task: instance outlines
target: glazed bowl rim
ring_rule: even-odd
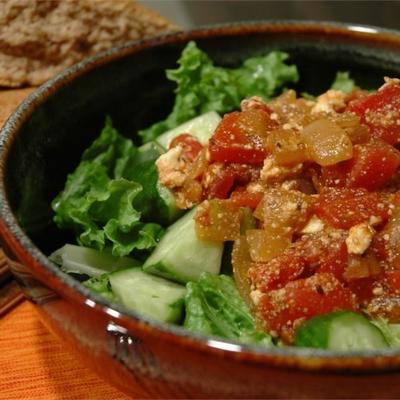
[[[149,48],[157,48],[168,44],[181,43],[206,37],[245,35],[250,33],[259,34],[277,31],[281,26],[281,32],[297,31],[310,32],[315,36],[323,34],[328,35],[332,32],[365,39],[370,42],[387,39],[392,42],[396,42],[400,55],[400,31],[353,23],[346,23],[287,20],[265,20],[211,25],[188,31],[180,31],[162,35],[146,40],[130,42],[110,49],[90,57],[64,70],[36,89],[23,101],[7,120],[0,131],[0,225],[4,241],[11,250],[19,252],[20,259],[41,275],[41,280],[48,279],[45,283],[63,297],[73,301],[77,301],[108,315],[113,324],[123,333],[131,334],[133,329],[142,329],[147,332],[196,349],[226,357],[232,356],[259,363],[270,363],[275,358],[279,358],[279,365],[287,367],[314,368],[324,367],[342,370],[339,366],[331,365],[330,360],[338,360],[347,367],[364,370],[361,364],[363,360],[379,358],[380,363],[392,359],[396,367],[400,367],[400,347],[391,349],[344,352],[306,348],[286,347],[264,348],[256,345],[242,344],[229,340],[192,333],[182,327],[159,323],[141,316],[133,311],[127,311],[121,306],[109,302],[84,287],[72,277],[63,272],[42,253],[20,226],[9,204],[5,187],[5,181],[8,152],[19,130],[34,111],[52,95],[78,77],[89,74],[91,70]],[[57,281],[62,289],[54,289],[51,284]],[[135,327],[123,328],[133,323]],[[385,370],[388,365],[382,365]]]

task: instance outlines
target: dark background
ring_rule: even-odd
[[[334,21],[373,25],[400,30],[400,1],[355,1],[344,0],[340,1],[320,0],[308,1],[290,0],[181,0],[142,0],[140,2],[152,8],[182,27],[188,29],[208,24],[248,20],[275,19],[323,20],[328,21]]]

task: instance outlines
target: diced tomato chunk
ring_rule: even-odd
[[[394,84],[387,84],[376,92],[351,102],[347,108],[347,110],[355,113],[361,117],[361,122],[369,127],[372,136],[383,140],[392,145],[400,142],[400,126],[398,122],[400,118],[400,85]]]
[[[235,186],[240,185],[245,185],[260,175],[258,170],[252,166],[244,164],[238,164],[232,163],[230,164],[211,164],[209,167],[206,179],[208,182],[205,186],[206,192],[209,199],[215,198],[224,199],[228,198]]]
[[[348,229],[355,225],[368,220],[371,216],[380,217],[385,222],[388,218],[388,204],[381,200],[378,194],[369,192],[364,189],[336,188],[322,188],[318,201],[314,205],[314,210],[318,217],[333,227],[343,229]]]
[[[339,280],[343,280],[343,273],[347,264],[347,249],[345,243],[345,235],[339,231],[337,234],[329,235],[325,234],[305,235],[282,253],[266,264],[257,264],[250,272],[250,277],[254,286],[258,289],[264,292],[270,290],[284,287],[288,282],[304,276],[308,276],[316,272],[329,272],[336,276]]]
[[[400,207],[394,207],[391,211],[389,222],[375,235],[370,246],[370,251],[379,261],[383,262],[393,269],[400,269],[400,249],[399,245],[400,239]]]
[[[345,161],[334,165],[330,166],[321,167],[320,182],[323,186],[334,187],[346,187],[346,181],[348,174],[350,170],[349,161]]]
[[[261,143],[256,142],[245,145],[231,144],[227,144],[229,145],[219,143],[211,138],[209,148],[211,161],[230,162],[240,163],[257,164],[261,164],[266,156],[266,152]]]
[[[373,290],[377,281],[377,277],[368,277],[350,281],[348,284],[348,288],[355,294],[357,298],[360,303],[364,303],[370,301],[374,297]]]
[[[213,139],[214,139],[220,143],[231,144],[247,144],[247,139],[245,133],[242,128],[238,123],[238,120],[240,116],[240,112],[236,111],[231,113],[225,114],[222,120],[217,127],[213,135]]]
[[[183,155],[190,161],[194,161],[197,156],[203,148],[203,146],[196,138],[189,134],[181,134],[174,138],[170,143],[169,148],[175,147],[179,145],[183,147]]]
[[[234,185],[235,178],[232,172],[226,170],[222,170],[219,174],[215,175],[212,181],[208,190],[208,198],[211,199],[216,198],[220,199],[224,199],[228,198],[231,191]]]
[[[232,201],[236,206],[241,207],[248,207],[254,210],[258,205],[259,204],[263,197],[263,193],[259,192],[251,192],[245,191],[241,190],[243,191],[234,191],[231,196]]]
[[[267,292],[268,290],[281,288],[289,282],[299,278],[304,272],[306,265],[306,261],[302,254],[297,253],[291,248],[267,263],[254,263],[249,271],[249,276],[253,285],[263,292]]]
[[[235,112],[225,115],[223,119],[218,126],[214,134],[209,143],[210,160],[213,161],[252,164],[261,164],[266,156],[266,151],[264,147],[263,142],[259,136],[251,133],[248,134],[244,125],[240,120],[241,116],[241,112]]]
[[[288,342],[292,341],[294,332],[299,323],[315,316],[339,310],[357,310],[356,297],[349,289],[345,287],[330,273],[317,273],[311,277],[290,282],[285,287],[281,289],[271,291],[261,297],[257,309],[260,316],[265,323],[268,329],[279,334]]]
[[[400,152],[392,146],[382,141],[375,140],[371,142],[354,146],[353,151],[353,158],[349,160],[330,166],[321,168],[320,181],[323,186],[337,187],[364,188],[371,191],[377,190],[386,184],[394,175],[400,165]]]
[[[400,270],[394,270],[392,271],[387,271],[385,274],[385,281],[389,290],[389,292],[394,293],[400,294]]]
[[[340,237],[329,249],[327,249],[322,253],[320,259],[320,266],[318,270],[319,273],[330,273],[334,275],[339,281],[344,281],[344,274],[348,261],[348,255],[347,248],[344,237]]]
[[[388,250],[386,241],[383,236],[384,236],[384,231],[380,231],[382,232],[379,232],[374,236],[372,241],[369,247],[368,251],[376,257],[378,261],[385,261],[388,256]]]
[[[400,207],[400,193],[398,190],[393,196],[392,201],[391,199],[392,204],[398,208]]]
[[[388,182],[393,176],[400,165],[400,152],[390,145],[381,141],[375,141],[364,144],[355,146],[351,169],[347,178],[346,187],[361,187],[371,191],[377,190]]]

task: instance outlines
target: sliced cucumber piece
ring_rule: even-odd
[[[166,149],[168,148],[171,141],[177,136],[183,133],[188,133],[192,135],[198,139],[201,144],[206,144],[214,132],[217,126],[221,120],[221,118],[214,110],[209,112],[201,115],[190,120],[175,128],[164,133],[155,140]]]
[[[295,342],[296,346],[307,347],[312,347],[325,349],[343,351],[362,350],[386,348],[388,345],[381,331],[366,318],[360,314],[348,311],[340,311],[315,317],[307,321],[300,326],[296,333]]]
[[[143,315],[154,319],[158,321],[171,323],[178,322],[182,319],[183,314],[184,298],[186,290],[185,287],[161,278],[145,273],[139,268],[132,268],[126,270],[120,271],[110,274],[109,279],[113,292],[121,303],[127,308],[138,312]]]
[[[391,347],[399,347],[400,345],[400,324],[398,323],[392,324],[394,323],[389,323],[388,321],[381,317],[377,317],[376,319],[371,321],[374,325],[378,327],[384,336],[386,340]]]
[[[146,161],[150,160],[154,160],[158,158],[159,156],[165,152],[165,151],[164,147],[157,142],[156,141],[152,141],[145,144],[139,147],[138,150],[137,156],[135,157],[135,161],[139,164]]]
[[[156,185],[157,191],[160,198],[160,202],[162,202],[162,208],[164,211],[165,220],[171,223],[175,221],[183,214],[183,210],[182,210],[177,207],[175,198],[172,192],[168,188],[164,186],[158,181]]]
[[[93,277],[97,277],[107,272],[111,272],[123,269],[135,267],[140,265],[140,262],[130,257],[115,257],[105,251],[102,252],[97,250],[81,246],[67,244],[54,252],[49,257],[49,259],[59,265],[64,272],[83,274]]]
[[[181,283],[185,283],[189,281],[196,281],[202,272],[209,272],[217,276],[220,270],[223,251],[223,243],[211,242],[198,239],[195,230],[195,223],[194,216],[196,209],[194,209],[182,217],[167,229],[167,231],[154,251],[146,261],[143,267],[144,271],[170,279]]]

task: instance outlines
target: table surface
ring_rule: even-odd
[[[61,344],[42,324],[33,305],[26,300],[3,317],[0,322],[0,399],[15,400],[27,399],[34,400],[76,400],[80,399],[91,400],[128,400],[128,397],[98,378],[94,373],[89,370],[72,354],[63,348]]]

